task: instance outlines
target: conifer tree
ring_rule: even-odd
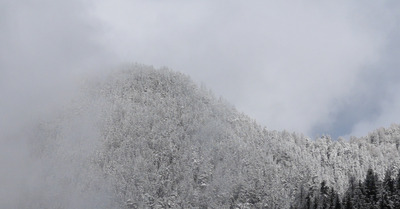
[[[342,209],[342,202],[341,204],[339,196],[336,192],[335,194],[335,200],[334,205],[330,208],[337,209]]]
[[[351,209],[353,208],[353,204],[351,196],[349,195],[350,196],[346,196],[346,198],[344,202],[343,201],[344,209]]]
[[[365,200],[368,206],[371,207],[373,206],[377,203],[378,199],[378,188],[377,184],[378,184],[376,175],[375,174],[374,172],[370,167],[367,172],[366,178],[364,183],[365,189]]]
[[[400,208],[400,168],[399,170],[396,177],[394,184],[395,186],[395,190],[394,194],[395,198],[393,199],[395,199],[394,204],[395,208]]]
[[[385,208],[391,209],[389,208],[394,208],[394,202],[393,202],[395,197],[394,195],[395,189],[394,180],[391,178],[392,174],[390,169],[387,169],[385,175],[383,183],[381,190],[380,201],[379,206],[380,204],[380,208]]]

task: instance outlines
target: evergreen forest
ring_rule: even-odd
[[[13,208],[227,208],[235,209],[261,208],[400,208],[400,126],[396,124],[371,131],[367,136],[333,139],[326,135],[312,139],[300,133],[272,130],[262,126],[253,119],[238,111],[222,98],[216,98],[209,89],[196,85],[187,75],[164,68],[158,70],[150,66],[134,64],[114,71],[103,77],[91,78],[82,82],[80,94],[56,116],[46,118],[35,125],[30,134],[34,136],[30,146],[31,165],[37,169],[31,175],[35,185],[24,191],[18,199],[12,202]]]

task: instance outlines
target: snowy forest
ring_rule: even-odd
[[[11,208],[212,208],[230,208],[234,209],[259,208],[400,208],[400,125],[394,124],[389,127],[372,130],[366,137],[345,139],[331,139],[328,135],[313,139],[299,133],[271,130],[258,124],[255,120],[238,111],[224,99],[215,97],[206,87],[198,86],[188,76],[165,68],[161,69],[135,64],[114,71],[103,77],[90,78],[81,83],[81,93],[56,116],[43,119],[30,131],[34,137],[29,146],[33,169],[32,180],[35,184],[22,192],[19,198],[9,204]]]
[[[308,192],[304,187],[301,187],[295,201],[291,206],[291,208],[300,208],[304,209],[315,208],[333,209],[372,208],[383,208],[387,209],[394,208],[400,208],[400,171],[395,179],[394,177],[393,179],[391,170],[387,170],[383,180],[380,180],[377,175],[372,169],[368,169],[365,180],[360,180],[357,182],[355,178],[351,177],[349,180],[349,185],[343,196],[341,198],[338,193],[332,186],[330,187],[326,185],[326,181],[321,182],[320,187],[309,188]]]

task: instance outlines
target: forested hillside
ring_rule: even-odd
[[[344,195],[339,195],[337,191],[332,187],[327,186],[326,181],[322,181],[319,187],[312,187],[308,188],[300,187],[300,190],[290,208],[303,209],[317,208],[326,209],[363,209],[368,208],[391,209],[395,209],[400,208],[400,172],[395,177],[390,169],[387,170],[383,179],[379,179],[376,173],[370,168],[367,172],[366,176],[364,180],[357,180],[353,177],[350,178],[348,187]]]
[[[85,82],[81,95],[56,118],[41,123],[36,131],[37,138],[31,155],[38,159],[49,161],[48,165],[50,171],[43,182],[51,186],[64,188],[66,184],[74,190],[65,189],[46,192],[38,197],[27,194],[29,202],[47,208],[76,208],[95,205],[101,208],[289,208],[295,200],[301,189],[318,188],[323,181],[337,192],[340,198],[344,197],[351,177],[363,181],[369,168],[377,172],[377,178],[383,179],[386,170],[391,170],[395,176],[400,165],[399,147],[400,143],[400,126],[394,124],[389,128],[381,128],[362,138],[352,138],[348,141],[343,139],[333,140],[325,136],[314,140],[300,134],[286,131],[275,131],[261,126],[252,119],[237,110],[222,99],[215,98],[210,91],[195,84],[188,76],[165,69],[155,69],[148,66],[134,65],[111,73],[106,78],[93,78]],[[71,190],[76,194],[92,194],[85,199],[91,202],[75,206],[70,203],[75,197],[70,195]],[[60,167],[71,172],[59,173]],[[62,198],[56,203],[51,198]]]

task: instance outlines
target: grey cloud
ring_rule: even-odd
[[[68,170],[61,166],[67,162],[61,162],[60,167],[52,168],[50,161],[33,159],[31,153],[33,146],[38,140],[32,132],[32,126],[50,117],[67,104],[76,93],[76,89],[83,74],[92,73],[95,69],[99,69],[108,64],[108,53],[96,40],[101,29],[88,13],[90,6],[89,2],[77,1],[53,1],[49,0],[37,1],[0,1],[0,74],[0,162],[1,166],[0,171],[0,208],[40,208],[40,206],[24,205],[32,200],[22,198],[39,198],[47,198],[51,200],[57,193],[66,192],[73,192],[72,188],[62,188],[56,185],[51,185],[46,177],[50,173],[58,178],[61,174],[66,175],[74,175],[77,171]],[[73,198],[70,203],[81,199],[67,196],[64,198]],[[76,151],[76,146],[71,148],[71,152]],[[91,148],[89,145],[83,148]]]
[[[2,100],[4,118],[18,118],[27,113],[39,115],[46,111],[46,104],[62,100],[76,74],[111,63],[136,62],[167,67],[190,74],[197,82],[203,82],[219,95],[225,97],[242,111],[250,115],[271,129],[289,129],[313,135],[324,131],[337,135],[346,135],[357,122],[373,118],[381,112],[380,103],[374,100],[376,94],[380,99],[397,79],[396,70],[384,70],[388,76],[382,75],[378,69],[395,69],[398,65],[396,57],[398,53],[397,28],[399,17],[396,12],[399,5],[393,1],[383,2],[368,1],[364,3],[343,1],[336,2],[296,1],[290,3],[266,1],[241,2],[237,1],[221,2],[209,1],[193,2],[171,1],[167,2],[151,1],[131,1],[119,0],[114,2],[100,1],[44,1],[38,5],[28,2],[3,2],[2,34],[1,43],[8,48],[1,51],[1,75],[2,95],[9,100]],[[25,103],[31,103],[30,111],[26,109]],[[365,107],[353,112],[362,103]]]
[[[88,70],[106,63],[106,51],[102,49],[100,45],[96,43],[97,31],[86,11],[88,6],[79,1],[43,1],[39,2],[23,1],[6,1],[2,9],[6,11],[1,26],[2,35],[0,38],[1,48],[1,85],[1,114],[7,116],[0,119],[2,127],[8,130],[19,126],[21,121],[46,113],[54,104],[62,104],[75,86],[70,84],[75,82],[77,75]]]
[[[363,136],[377,128],[382,127],[386,127],[393,123],[399,123],[398,116],[398,109],[396,105],[398,94],[392,90],[398,89],[398,83],[400,79],[400,72],[398,69],[400,65],[399,57],[400,53],[400,40],[399,38],[400,32],[397,26],[400,20],[400,17],[397,12],[400,5],[396,2],[390,1],[374,10],[369,11],[371,23],[371,28],[379,32],[382,40],[384,40],[379,51],[379,56],[374,64],[363,67],[363,71],[359,74],[354,86],[349,90],[350,94],[341,98],[340,103],[334,106],[331,115],[332,119],[325,124],[318,124],[313,129],[313,134],[330,133],[335,137],[340,136],[349,136],[354,135],[359,136]]]
[[[126,1],[121,0],[113,4],[105,2],[97,6],[97,14],[111,29],[104,36],[104,42],[111,43],[121,60],[133,60],[158,66],[164,65],[189,74],[197,81],[203,82],[218,94],[225,97],[242,111],[250,115],[271,129],[288,129],[310,134],[316,124],[325,123],[333,118],[331,114],[336,111],[335,102],[350,95],[358,78],[364,67],[375,63],[382,45],[382,33],[375,30],[369,22],[368,11],[377,5],[361,5],[344,1],[337,3],[326,3],[311,1],[295,1],[290,3],[266,1],[241,2],[237,1],[224,2],[206,1],[194,4],[177,1],[170,2]],[[112,42],[117,36],[118,42]]]

